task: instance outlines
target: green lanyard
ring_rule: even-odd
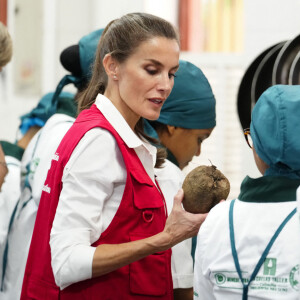
[[[250,284],[256,276],[266,258],[267,255],[273,244],[283,228],[296,212],[296,208],[292,210],[292,211],[284,220],[280,225],[273,236],[269,242],[257,264],[247,284],[244,283],[243,280],[237,253],[235,245],[234,229],[233,222],[233,210],[235,202],[235,200],[232,200],[230,205],[229,216],[229,222],[230,238],[232,254],[237,272],[243,286],[243,293],[242,300],[247,300],[248,298],[248,288]]]

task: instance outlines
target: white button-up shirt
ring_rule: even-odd
[[[95,247],[90,247],[101,235],[111,222],[118,208],[123,195],[126,181],[126,171],[121,152],[113,136],[106,130],[99,128],[94,128],[85,134],[74,150],[69,161],[65,167],[62,180],[63,186],[51,234],[50,242],[52,258],[52,266],[56,282],[62,289],[76,282],[91,278],[92,274],[92,264]],[[98,95],[95,104],[129,147],[135,150],[150,178],[154,181],[155,175],[165,197],[169,214],[173,204],[173,198],[182,184],[183,179],[182,172],[170,162],[166,161],[164,169],[154,169],[156,158],[156,148],[146,142],[141,141],[131,129],[119,112],[109,100],[102,95]],[[193,262],[190,254],[191,248],[191,241],[187,240],[173,247],[172,261],[173,288],[185,288],[192,287],[193,279]]]
[[[91,278],[92,274],[92,261],[96,247],[90,247],[101,235],[111,222],[118,208],[122,198],[125,186],[127,174],[122,155],[114,137],[106,130],[97,127],[87,132],[75,148],[64,170],[62,179],[63,185],[51,233],[50,241],[52,260],[52,266],[56,282],[62,289],[75,282]],[[120,113],[110,101],[102,95],[98,95],[95,104],[118,133],[129,148],[134,148],[148,175],[154,182],[154,167],[156,159],[156,148],[148,143],[144,142],[136,136]]]

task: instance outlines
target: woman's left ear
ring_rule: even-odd
[[[103,65],[106,72],[107,76],[113,80],[118,80],[118,65],[116,61],[114,60],[110,54],[106,54],[103,60]]]

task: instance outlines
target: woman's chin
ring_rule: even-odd
[[[160,115],[160,113],[156,113],[154,114],[147,114],[146,116],[146,114],[142,117],[144,118],[151,121],[154,121],[158,119]]]

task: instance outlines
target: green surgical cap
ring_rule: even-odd
[[[176,76],[174,82],[174,86],[170,95],[164,104],[161,111],[160,116],[157,121],[164,124],[190,129],[208,129],[216,127],[216,115],[215,108],[216,102],[210,85],[207,79],[203,73],[198,67],[191,63],[180,59],[179,69],[176,73]]]
[[[98,29],[81,38],[78,44],[79,46],[79,58],[81,70],[81,76],[79,77],[72,75],[65,75],[60,81],[57,86],[54,94],[52,100],[52,107],[56,107],[58,98],[61,92],[65,86],[71,83],[75,85],[79,89],[83,83],[87,82],[90,78],[92,73],[92,65],[94,61],[97,48],[101,35],[104,29]]]
[[[269,166],[264,175],[283,176],[296,179],[300,177],[300,140],[299,136],[300,128],[300,85],[276,85],[269,88],[261,95],[252,112],[252,118],[250,128],[251,136],[255,150],[259,157]]]
[[[20,117],[21,123],[19,127],[20,130],[23,135],[27,132],[29,128],[36,125],[40,127],[43,127],[47,121],[51,116],[57,112],[57,103],[53,106],[52,100],[54,93],[55,92],[51,92],[46,94],[41,98],[36,107],[32,109],[29,113],[25,114]],[[65,98],[74,99],[74,95],[72,93],[66,92],[62,92],[58,97],[56,102],[59,102],[60,100]]]
[[[89,80],[91,76],[92,69],[92,65],[94,61],[95,57],[96,50],[101,36],[104,29],[101,29],[94,31],[87,35],[81,38],[79,42],[79,47],[80,63],[82,71],[82,77],[84,77],[84,79]]]

